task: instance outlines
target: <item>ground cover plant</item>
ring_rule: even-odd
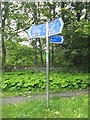
[[[41,92],[46,91],[46,73],[44,72],[37,71],[39,72],[37,72],[33,70],[21,70],[23,71],[19,71],[7,72],[3,73],[2,86],[2,91],[5,92],[16,92],[20,91],[24,92],[27,91],[25,92],[32,91],[36,91],[40,92],[41,90]],[[50,80],[49,78],[50,84],[49,82],[50,91],[55,91],[53,92],[60,91],[60,89],[65,89],[74,90],[85,89],[89,87],[88,78],[88,73],[80,73],[64,72],[50,72]]]
[[[46,106],[46,100],[44,99],[39,100],[38,98],[36,101],[36,99],[29,101],[27,101],[21,104],[16,104],[12,105],[8,104],[8,105],[3,104],[2,109],[2,117],[5,118],[88,118],[88,95],[81,95],[83,96],[71,97],[54,97],[50,99],[50,105],[48,109]]]

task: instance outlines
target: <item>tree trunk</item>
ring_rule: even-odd
[[[64,8],[65,4],[63,1],[61,4],[61,8]],[[66,12],[62,11],[62,18],[64,21],[64,13]]]
[[[38,39],[39,44],[40,50],[39,48],[41,59],[41,64],[43,67],[43,58],[42,49],[42,45],[39,37]],[[38,15],[37,16],[37,21],[39,17],[40,20],[40,16],[39,7],[39,3],[38,1],[38,6],[37,11]],[[37,22],[38,24],[38,21]]]
[[[2,68],[2,51],[1,40],[0,43],[0,71]],[[0,25],[1,23],[1,1],[0,3]],[[1,26],[0,28],[0,36],[1,34]]]
[[[2,37],[1,41],[2,39],[2,68],[5,64],[6,56],[6,52],[4,40],[4,37]]]
[[[51,45],[52,49],[52,57],[51,60],[51,65],[53,65],[54,54],[53,53],[54,53],[53,48],[53,44]],[[52,7],[50,5],[50,11],[49,9],[50,17],[50,22],[52,20],[51,15],[51,11]],[[50,51],[49,53],[49,59],[50,57]],[[50,60],[48,61],[50,62]],[[49,64],[50,64],[50,63],[49,63]]]
[[[79,12],[77,12],[77,20],[80,21],[80,18],[81,16]]]
[[[82,9],[81,8],[78,12],[78,9],[76,15],[77,17],[77,21],[80,21],[81,13]],[[80,7],[80,3],[76,3],[76,6],[79,8]]]
[[[34,46],[35,52],[35,65],[39,64],[38,63],[37,56],[37,39],[36,37],[35,44],[35,48]],[[37,7],[35,3],[34,4],[34,21],[37,26]]]
[[[52,43],[52,67],[54,64],[54,47]],[[55,8],[56,4],[54,2],[53,11],[53,17],[55,20]]]
[[[37,59],[37,39],[36,37],[35,44],[35,65],[37,65],[38,64]]]
[[[2,68],[3,66],[4,65],[5,65],[6,56],[6,52],[4,40],[4,29],[5,23],[5,19],[3,19],[2,22],[2,35],[1,39],[2,47]]]
[[[6,58],[6,53],[5,44],[4,37],[5,35],[4,30],[5,24],[6,16],[8,12],[9,7],[9,3],[7,1],[4,6],[5,10],[5,12],[2,18],[2,35],[1,39],[2,47],[2,68],[5,64]]]
[[[86,5],[86,11],[85,18],[87,21],[88,17],[87,8],[87,2],[85,3]]]
[[[39,40],[40,51],[41,61],[42,67],[43,65],[43,58],[42,49],[42,45],[40,39]]]

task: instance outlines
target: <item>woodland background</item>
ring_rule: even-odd
[[[2,2],[0,6],[2,11],[2,26],[1,24],[2,30],[1,42],[2,44],[2,62],[3,68],[8,69],[6,70],[11,69],[12,66],[35,66],[39,67],[41,66],[45,67],[46,65],[46,38],[42,38],[30,39],[28,33],[28,28],[29,30],[30,26],[44,23],[47,21],[50,21],[57,18],[62,17],[64,24],[62,35],[64,37],[64,41],[63,44],[50,44],[50,66],[59,67],[64,67],[80,69],[86,70],[88,67],[88,42],[90,35],[90,31],[89,26],[90,28],[89,19],[89,10],[90,4],[86,2],[76,2],[72,3],[66,2],[55,2],[51,3],[51,2],[38,3],[32,2],[33,3],[27,2]]]

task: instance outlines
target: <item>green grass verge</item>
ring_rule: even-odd
[[[46,105],[46,101],[45,99],[43,100],[34,100],[36,99],[29,101],[27,101],[21,104],[7,105],[4,104],[2,107],[2,117],[5,118],[87,118],[88,116],[88,95],[83,96],[82,94],[82,96],[72,97],[56,97],[50,98],[50,105],[48,109]]]
[[[9,92],[5,92],[3,91],[1,96],[4,98],[7,97],[5,98],[10,97],[21,96],[25,96],[39,94],[46,94],[46,90],[42,90],[44,91],[25,91],[27,92],[23,91],[19,91],[13,92],[15,91],[10,92],[9,90]],[[52,90],[53,91],[49,90],[49,93],[54,93],[67,92],[74,91],[78,91],[78,90],[64,89],[58,88],[60,89]],[[84,89],[87,90],[89,89]]]

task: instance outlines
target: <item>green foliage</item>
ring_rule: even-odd
[[[46,59],[45,52],[45,48],[46,42],[45,38],[40,38],[41,42],[37,39],[38,43],[40,44],[35,46],[35,44],[36,38],[35,40],[29,39],[30,43],[30,47],[24,47],[17,44],[23,41],[26,41],[28,35],[28,31],[29,27],[35,24],[43,24],[47,21],[51,21],[52,20],[60,17],[61,16],[64,22],[64,26],[63,29],[62,34],[64,38],[64,41],[62,45],[59,44],[55,45],[50,44],[50,65],[63,66],[74,66],[79,67],[84,66],[82,67],[87,68],[88,64],[88,41],[90,34],[90,23],[88,19],[89,3],[87,2],[83,3],[77,2],[73,3],[61,2],[50,2],[38,3],[30,3],[18,2],[20,3],[14,2],[16,3],[8,2],[3,2],[2,4],[3,6],[2,11],[2,24],[3,22],[2,30],[3,28],[2,35],[3,35],[5,39],[4,40],[9,44],[5,44],[6,54],[6,65],[34,65],[35,62],[38,65],[45,65],[45,57]],[[11,41],[12,41],[16,43],[12,45]],[[23,39],[22,37],[23,34]]]
[[[6,61],[6,65],[19,65],[24,66],[22,65],[26,66],[24,65],[28,66],[26,65],[32,65],[34,60],[34,55],[33,57],[34,50],[33,49],[28,47],[24,45],[25,46],[22,46],[19,44],[15,42],[10,41],[6,41],[6,46],[7,54]]]
[[[36,72],[32,70],[27,70],[25,71],[9,72],[7,72],[3,73],[2,90],[5,91],[12,91],[10,92],[15,91],[42,91],[46,89],[46,74],[41,72]],[[84,73],[65,73],[59,72],[61,73],[57,72],[51,72],[50,75],[50,82],[49,86],[51,91],[55,91],[61,89],[61,88],[64,89],[84,89],[88,87],[89,86],[90,86],[88,82],[88,74]]]

